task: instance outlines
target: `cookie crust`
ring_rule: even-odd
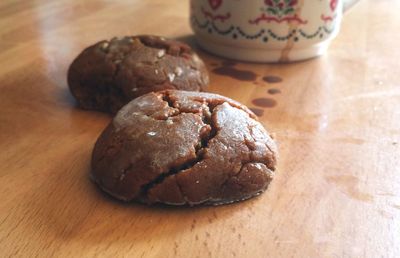
[[[74,60],[69,69],[67,78],[69,87],[72,94],[77,100],[81,108],[113,113],[117,112],[120,108],[131,100],[146,93],[160,90],[173,89],[193,91],[201,91],[205,90],[209,82],[208,74],[204,63],[187,44],[157,36],[141,35],[101,41],[87,48]]]
[[[121,109],[96,142],[92,158],[92,178],[102,189],[118,199],[125,201],[133,200],[150,204],[157,203],[176,205],[221,204],[243,200],[258,195],[266,189],[273,178],[276,164],[277,145],[248,108],[233,100],[216,94],[168,90],[160,92],[147,94],[135,99]]]

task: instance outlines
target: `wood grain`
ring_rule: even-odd
[[[200,51],[211,73],[211,91],[226,95],[262,111],[261,121],[275,135],[280,147],[280,157],[277,175],[269,190],[259,197],[242,203],[216,207],[182,208],[151,207],[117,202],[98,191],[88,178],[90,156],[94,142],[111,118],[106,114],[78,110],[66,86],[66,70],[71,61],[84,47],[102,39],[130,34],[158,34],[192,41],[188,20],[188,1],[164,0],[79,1],[75,0],[43,1],[2,0],[0,6],[0,257],[317,257],[397,257],[400,253],[400,97],[399,49],[400,2],[394,0],[380,1],[364,0],[345,16],[342,30],[331,46],[328,54],[318,59],[284,65],[236,64],[235,69],[251,71],[257,74],[257,82],[244,82],[213,73],[212,68],[220,65],[222,60]],[[273,107],[256,107],[252,101],[256,98],[273,98],[278,104]],[[283,82],[270,84],[261,79],[268,74],[283,78]],[[282,93],[272,95],[267,92],[276,87]]]

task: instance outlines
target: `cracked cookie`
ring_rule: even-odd
[[[125,201],[133,200],[150,204],[157,203],[176,205],[221,204],[243,200],[257,195],[265,190],[273,178],[276,162],[277,149],[274,141],[248,108],[233,100],[216,94],[171,90],[146,94],[133,100],[120,110],[98,139],[93,150],[91,175],[93,180],[105,191],[116,198]]]
[[[82,108],[114,113],[131,100],[148,92],[171,89],[194,91],[203,91],[209,83],[208,74],[204,64],[188,45],[174,40],[165,39],[157,36],[133,36],[120,39],[114,38],[109,41],[101,41],[87,48],[74,60],[69,69],[67,78],[69,87],[72,94],[78,101],[78,105]]]

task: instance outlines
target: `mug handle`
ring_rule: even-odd
[[[359,1],[360,0],[344,0],[343,8],[343,12],[344,12],[348,11],[351,7]]]

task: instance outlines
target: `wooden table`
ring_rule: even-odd
[[[290,257],[400,257],[400,32],[400,1],[382,1],[364,0],[346,15],[340,35],[335,39],[327,55],[308,61],[282,65],[236,64],[235,69],[254,72],[257,76],[256,81],[241,81],[212,72],[223,60],[201,52],[211,73],[211,91],[226,95],[258,109],[262,123],[275,134],[280,148],[280,157],[277,174],[268,191],[259,197],[245,202],[218,207],[178,208],[149,207],[135,204],[125,205],[115,201],[98,191],[88,178],[90,154],[96,138],[110,120],[108,115],[78,109],[66,86],[66,71],[73,58],[86,46],[99,40],[118,35],[151,33],[191,40],[188,19],[188,1],[172,0],[135,1],[131,0],[112,1],[44,0],[40,1],[2,0],[0,6],[0,256],[32,257]],[[274,107],[258,107],[256,98],[268,98],[277,101]],[[279,83],[266,83],[261,78],[267,75],[279,76],[284,80]],[[271,88],[281,90],[278,94],[267,93]]]

